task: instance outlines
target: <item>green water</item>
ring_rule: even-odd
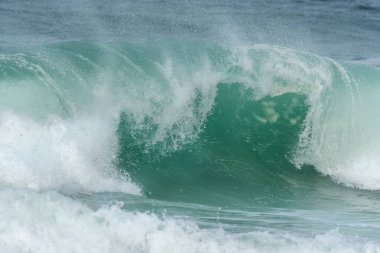
[[[344,250],[344,242],[352,239],[351,249],[355,252],[365,247],[376,252],[379,222],[378,212],[380,180],[377,171],[379,145],[377,96],[380,73],[377,69],[363,65],[339,63],[329,58],[276,46],[256,45],[237,49],[201,41],[161,41],[140,43],[102,43],[76,42],[54,43],[8,50],[0,56],[0,172],[4,203],[14,197],[15,203],[31,210],[31,215],[38,215],[40,206],[53,217],[38,223],[41,228],[60,226],[68,239],[71,229],[60,223],[64,219],[75,220],[87,228],[116,231],[117,235],[106,238],[120,242],[119,238],[130,238],[125,243],[135,252],[148,252],[151,245],[140,241],[131,235],[123,237],[126,223],[140,239],[154,233],[153,241],[172,244],[171,239],[175,235],[178,241],[190,244],[184,249],[208,252],[210,245],[223,245],[214,252],[230,249],[234,252],[256,249],[260,252],[271,252],[277,249],[298,251],[307,245],[317,252]],[[21,217],[26,209],[20,208],[17,214]],[[21,218],[16,221],[26,225],[28,221]],[[202,239],[207,247],[200,249]]]

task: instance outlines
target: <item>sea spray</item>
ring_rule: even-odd
[[[24,117],[17,116],[11,113],[3,113],[0,117],[0,170],[1,178],[0,182],[2,186],[10,186],[20,188],[27,188],[40,191],[51,190],[58,190],[67,192],[86,191],[119,191],[127,193],[138,194],[140,190],[130,182],[126,175],[116,173],[112,165],[112,158],[116,148],[114,130],[104,123],[103,119],[81,119],[74,121],[65,121],[60,118],[50,118],[47,122],[42,124]]]
[[[359,116],[366,107],[362,99],[364,92],[369,102],[376,98],[369,98],[368,89],[379,80],[377,70],[351,65],[347,67],[329,59],[311,54],[273,46],[258,45],[231,50],[214,45],[200,42],[189,43],[163,42],[157,45],[145,44],[99,44],[78,42],[74,43],[58,43],[15,54],[4,54],[1,58],[3,76],[1,82],[3,109],[25,114],[37,120],[48,121],[49,115],[58,115],[64,121],[79,118],[93,111],[115,126],[120,116],[129,122],[126,130],[138,142],[143,153],[158,152],[163,155],[183,149],[186,145],[203,141],[198,137],[207,127],[208,119],[214,113],[219,87],[223,85],[239,85],[242,93],[251,94],[237,99],[234,103],[259,103],[270,96],[275,105],[277,97],[287,94],[304,97],[304,107],[307,112],[306,116],[295,117],[297,124],[302,122],[302,129],[293,137],[300,140],[296,143],[288,144],[288,152],[281,155],[288,157],[299,168],[304,164],[313,165],[320,172],[348,185],[365,188],[377,189],[377,179],[367,181],[373,174],[363,177],[341,168],[360,163],[354,159],[363,159],[363,152],[374,153],[376,143],[369,147],[363,147],[364,141],[377,134],[366,132],[364,122],[375,124],[379,120],[375,117]],[[268,121],[275,124],[281,113],[273,110],[270,118],[260,118],[263,124]],[[33,94],[43,93],[44,100],[38,99]],[[134,144],[118,142],[121,148]],[[362,78],[362,73],[370,73],[370,79]],[[132,154],[118,152],[120,156]],[[18,95],[20,100],[10,99]],[[252,110],[252,115],[258,115]]]
[[[378,189],[377,158],[378,145],[376,100],[378,92],[379,70],[367,66],[341,63],[311,53],[262,44],[232,48],[202,41],[163,41],[128,43],[61,42],[2,52],[0,60],[0,197],[8,204],[1,207],[4,219],[1,245],[4,250],[54,251],[58,248],[70,250],[137,252],[163,252],[169,248],[175,252],[290,252],[303,250],[317,252],[345,250],[375,252],[379,249],[376,240],[378,223],[372,210],[378,206],[376,193],[359,189]],[[87,241],[94,242],[95,247],[89,248]],[[198,203],[189,209],[189,203]]]

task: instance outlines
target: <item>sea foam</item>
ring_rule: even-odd
[[[117,191],[135,194],[139,194],[139,188],[132,184],[126,175],[118,174],[112,164],[116,145],[114,129],[100,119],[82,119],[66,121],[57,117],[50,118],[47,122],[42,123],[11,113],[1,113],[0,118],[0,184],[14,187],[41,190],[84,191]]]
[[[283,253],[298,252],[316,253],[321,252],[380,252],[380,246],[375,242],[344,236],[336,230],[312,236],[300,235],[279,231],[255,231],[247,233],[235,233],[227,232],[222,229],[201,228],[194,221],[177,218],[161,217],[148,213],[132,212],[124,210],[121,204],[116,203],[104,206],[98,209],[92,209],[83,204],[54,192],[37,193],[29,190],[3,189],[0,192],[0,212],[2,219],[0,223],[0,250],[4,252],[35,252],[44,253],[61,251],[66,252],[126,252],[141,253],[145,252],[162,253],[170,252],[177,253],[203,252],[208,253],[225,253],[244,252],[248,253],[265,252],[279,252]]]

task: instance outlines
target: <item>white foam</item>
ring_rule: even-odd
[[[117,173],[112,164],[116,150],[116,138],[112,124],[94,116],[90,119],[83,118],[79,119],[66,120],[56,117],[51,118],[42,124],[33,120],[10,113],[1,113],[0,118],[0,184],[9,186],[39,190],[88,191],[118,191],[135,194],[139,193],[139,189],[135,186],[125,177]]]
[[[16,57],[19,68],[23,69],[32,66],[30,71],[36,75],[21,81],[17,80],[11,85],[4,85],[4,107],[0,102],[0,159],[0,183],[3,184],[39,190],[55,189],[66,190],[119,191],[135,193],[139,190],[120,175],[111,175],[115,170],[112,165],[117,149],[116,131],[120,113],[124,111],[132,115],[135,124],[131,127],[138,131],[147,127],[145,120],[149,119],[154,126],[148,140],[142,140],[147,145],[164,144],[163,149],[177,149],[197,137],[209,112],[211,111],[216,93],[217,74],[201,58],[199,66],[190,66],[194,71],[187,69],[172,61],[172,56],[168,55],[161,64],[158,60],[155,65],[158,76],[147,76],[141,69],[130,71],[128,64],[132,64],[127,57],[122,57],[129,62],[124,68],[114,64],[110,57],[111,67],[97,72],[90,83],[75,73],[70,64],[59,63],[56,69],[68,70],[69,75],[55,81],[43,67],[28,61],[22,55]],[[64,106],[59,98],[63,98],[70,105],[66,114],[62,112]],[[52,92],[48,100],[40,90],[49,92],[54,91],[57,86],[57,92]],[[35,92],[20,92],[20,84],[24,84],[21,91],[30,90]],[[6,113],[5,110],[11,110],[15,113]],[[35,93],[43,96],[29,96]],[[49,113],[56,116],[49,118]],[[51,65],[57,64],[52,60]],[[40,85],[43,89],[37,89]]]
[[[256,45],[251,47],[244,47],[236,52],[233,63],[241,69],[243,82],[254,91],[255,99],[260,99],[266,96],[278,96],[288,93],[294,93],[304,95],[309,108],[299,138],[298,144],[294,151],[292,160],[295,165],[300,168],[305,164],[312,165],[321,173],[328,176],[345,185],[365,189],[380,190],[380,162],[377,157],[380,151],[378,130],[376,126],[380,124],[377,107],[379,90],[376,82],[380,77],[378,70],[362,66],[348,68],[330,59],[279,47],[264,45]]]
[[[0,182],[9,184],[24,185],[34,189],[49,189],[53,186],[54,170],[47,168],[58,167],[57,172],[62,174],[56,185],[65,188],[72,179],[83,188],[98,190],[102,189],[90,182],[109,169],[115,150],[115,124],[122,110],[132,116],[134,123],[128,131],[149,132],[141,141],[147,149],[158,146],[160,150],[170,151],[179,149],[185,144],[193,141],[197,138],[213,108],[219,82],[233,83],[240,82],[253,91],[255,100],[268,96],[278,96],[288,93],[304,94],[310,107],[292,160],[297,167],[310,163],[320,172],[348,185],[368,189],[380,189],[380,175],[375,157],[380,149],[374,140],[379,140],[376,127],[380,124],[375,108],[365,117],[358,116],[376,105],[378,90],[374,90],[378,85],[374,83],[362,100],[372,96],[372,100],[362,107],[358,106],[357,82],[354,77],[359,70],[352,74],[341,65],[329,59],[280,47],[264,45],[246,46],[235,42],[236,49],[225,49],[223,59],[212,59],[202,48],[176,56],[176,50],[158,48],[161,57],[152,59],[154,71],[145,73],[142,66],[137,65],[124,54],[107,47],[105,48],[116,55],[114,59],[109,55],[110,67],[97,72],[90,83],[78,75],[73,81],[66,79],[68,89],[53,80],[43,67],[27,61],[25,55],[0,56],[0,61],[14,61],[22,69],[27,69],[36,74],[35,78],[28,78],[21,82],[17,79],[13,85],[3,85],[0,106],[43,119],[50,113],[75,118],[67,121],[55,119],[43,124],[33,122],[21,116],[2,116],[0,126],[3,130],[0,155],[6,158],[0,163],[4,178]],[[364,74],[356,79],[374,82],[378,79],[378,71],[371,69],[371,75]],[[13,121],[25,137],[21,138],[6,125]],[[104,155],[101,147],[91,147],[99,140],[94,136],[99,136],[107,150]],[[84,111],[97,112],[93,115],[77,120]],[[7,169],[2,169],[6,165],[16,171],[20,170],[19,175],[13,174]],[[65,66],[70,74],[76,72],[70,65]],[[33,94],[45,94],[43,100],[37,99]],[[12,143],[5,143],[8,135],[13,136]],[[54,139],[57,148],[47,148]],[[275,112],[270,112],[274,123],[277,119]],[[93,133],[84,134],[83,127]],[[30,124],[36,133],[26,128]],[[119,65],[116,60],[121,56],[122,61]],[[188,57],[189,61],[184,64],[183,59]],[[36,89],[36,82],[43,85]],[[36,171],[41,171],[42,180]],[[108,117],[99,117],[99,115],[111,115]],[[75,162],[79,167],[73,170]],[[34,151],[29,154],[25,150]]]
[[[160,218],[153,214],[130,212],[123,210],[120,205],[106,206],[96,210],[92,210],[83,204],[54,192],[38,193],[31,191],[8,189],[1,189],[0,194],[0,251],[9,253],[18,252],[36,252],[40,253],[57,252],[87,252],[91,253],[102,252],[124,252],[179,253],[203,252],[207,253],[264,252],[314,252],[380,252],[380,247],[377,243],[344,236],[336,230],[310,237],[297,235],[287,232],[275,232],[255,231],[248,233],[229,233],[220,229],[207,229],[198,227],[195,222],[172,218]]]
[[[163,151],[169,151],[179,149],[185,144],[195,140],[213,107],[217,89],[216,85],[220,79],[220,73],[214,70],[210,63],[208,62],[207,57],[199,59],[199,65],[181,66],[175,60],[179,61],[173,56],[168,55],[163,58],[162,62],[155,62],[155,67],[158,75],[141,80],[127,80],[124,86],[114,87],[108,91],[106,86],[100,86],[103,94],[109,93],[105,96],[109,101],[111,96],[121,110],[128,113],[132,118],[134,123],[130,130],[131,132],[149,129],[150,133],[148,138],[143,140],[147,149],[158,144]],[[118,94],[114,93],[116,89]]]
[[[334,77],[331,81],[331,85],[323,88],[316,98],[309,101],[310,106],[293,160],[297,166],[304,164],[311,164],[320,172],[331,177],[340,183],[353,187],[375,190],[380,189],[380,163],[378,156],[380,150],[378,129],[376,129],[380,122],[377,111],[378,95],[380,91],[373,86],[376,75],[373,70],[363,73],[363,77],[358,70],[355,76],[343,66],[330,60],[330,75]],[[375,76],[366,77],[369,73]],[[379,72],[376,78],[380,78]]]

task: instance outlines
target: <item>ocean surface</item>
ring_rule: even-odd
[[[157,1],[107,0],[23,0],[0,0],[0,252],[15,253],[80,252],[145,253],[233,253],[310,252],[379,253],[380,248],[380,1],[376,0],[235,0],[163,0]]]

